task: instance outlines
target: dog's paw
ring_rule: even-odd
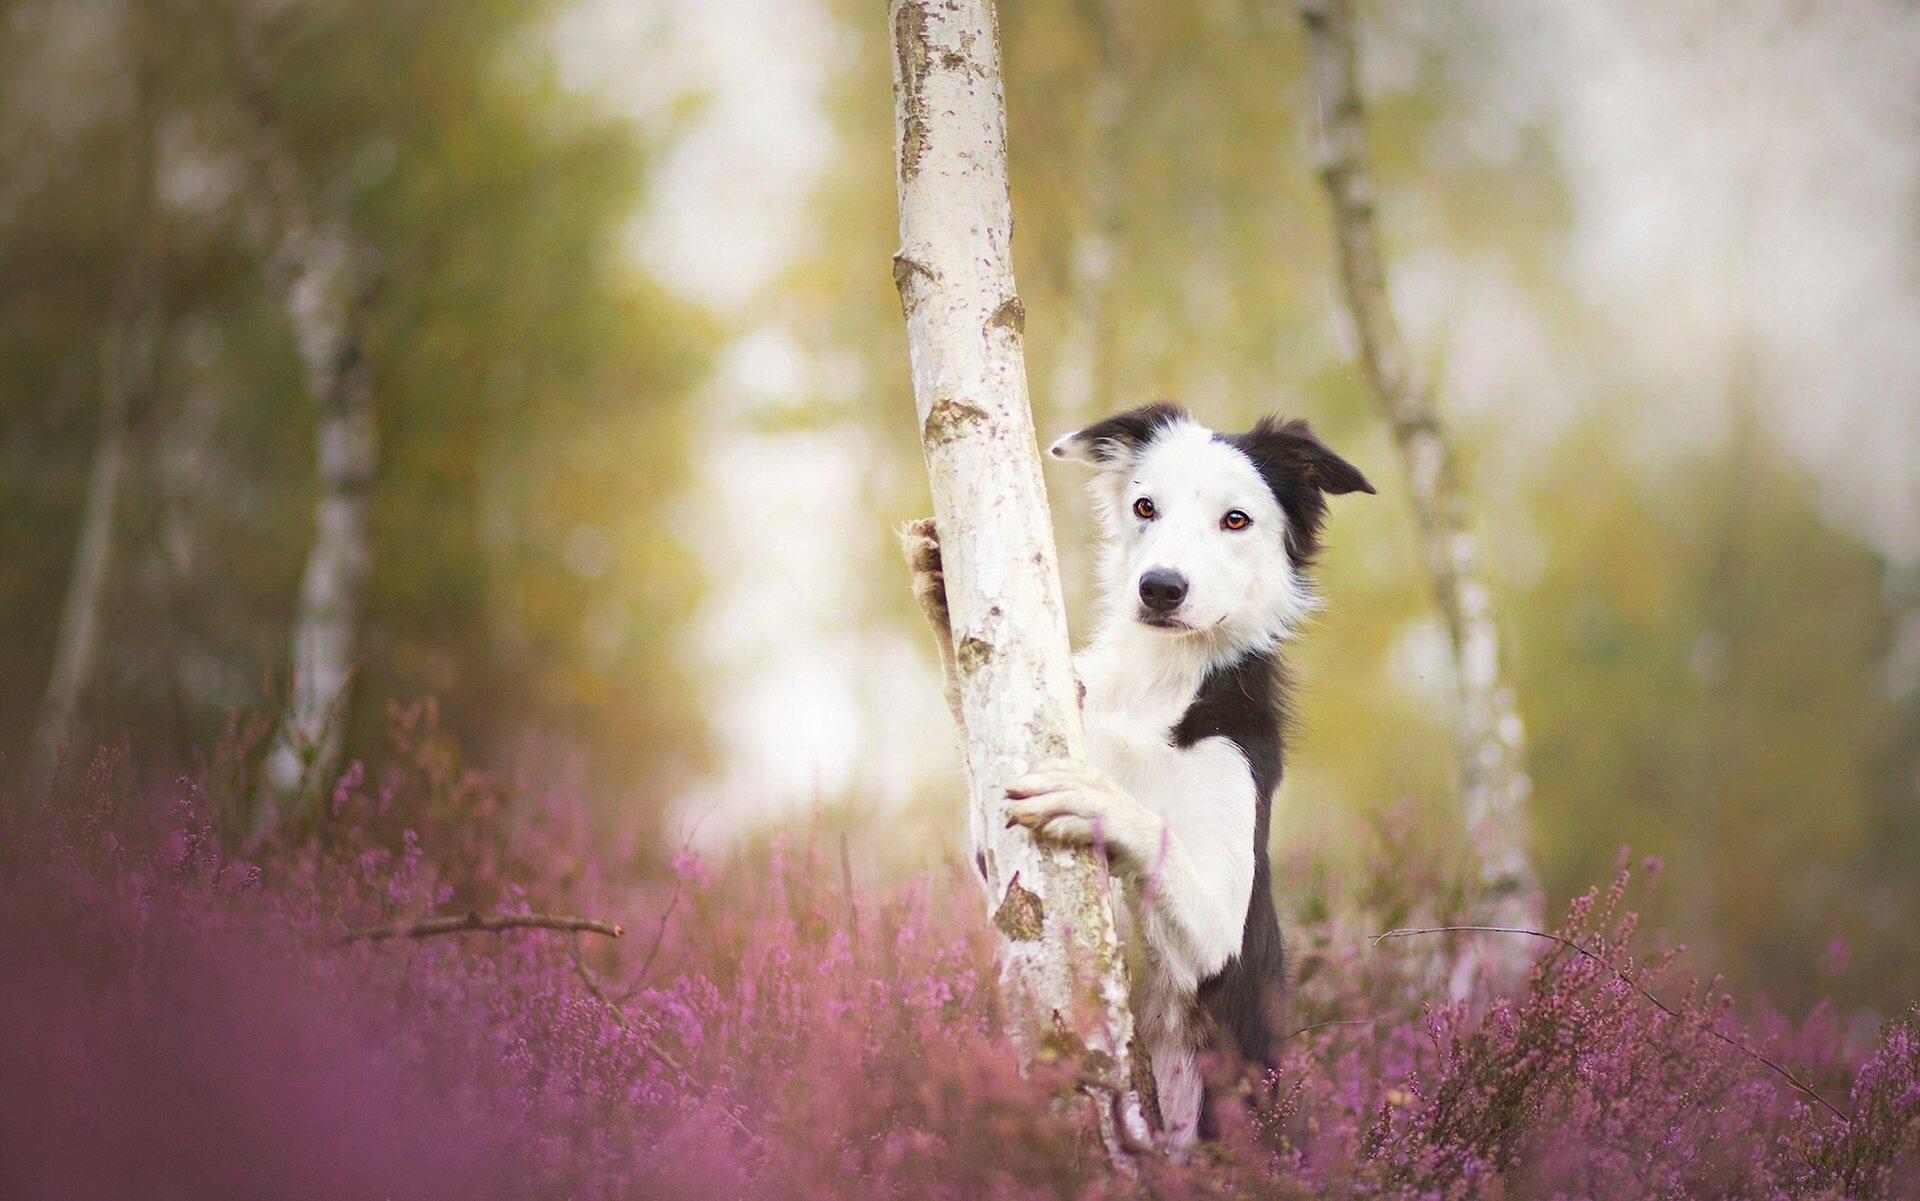
[[[1126,846],[1135,834],[1139,806],[1102,773],[1088,764],[1072,761],[1049,763],[1006,784],[1008,825],[1021,825],[1047,841],[1074,846],[1103,845]]]
[[[900,531],[900,541],[911,572],[914,597],[937,629],[947,627],[949,621],[940,544],[935,519],[928,517],[908,522]]]

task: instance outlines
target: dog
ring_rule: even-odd
[[[1284,979],[1284,951],[1266,857],[1272,797],[1280,781],[1288,713],[1281,647],[1319,603],[1307,579],[1327,512],[1327,496],[1375,491],[1360,471],[1325,445],[1303,421],[1265,418],[1244,434],[1215,433],[1174,403],[1157,403],[1113,416],[1056,440],[1049,454],[1093,469],[1088,486],[1099,531],[1100,614],[1096,634],[1074,658],[1083,691],[1089,762],[1052,762],[1005,784],[1008,818],[1044,841],[1103,849],[1123,894],[1116,912],[1142,963],[1133,999],[1137,1030],[1150,1058],[1166,1144],[1177,1154],[1215,1133],[1211,1094],[1243,1073],[1271,1067]],[[905,531],[914,589],[940,644],[949,702],[958,712],[958,692],[936,529],[925,520]]]

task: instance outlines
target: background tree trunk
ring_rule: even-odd
[[[344,240],[315,246],[316,262],[298,275],[287,304],[301,347],[309,389],[316,403],[315,450],[319,494],[316,500],[314,539],[309,549],[291,635],[290,697],[266,763],[267,800],[256,816],[256,828],[270,829],[294,807],[306,805],[337,763],[342,742],[342,716],[351,679],[372,562],[370,492],[377,456],[374,404],[360,311],[365,306],[345,280],[317,278],[331,272],[327,264],[348,258]]]
[[[1300,7],[1310,44],[1312,78],[1320,115],[1323,180],[1329,197],[1343,294],[1351,316],[1368,385],[1389,420],[1402,463],[1432,586],[1451,645],[1457,694],[1456,737],[1465,825],[1478,865],[1478,889],[1471,917],[1474,923],[1539,929],[1542,899],[1529,857],[1528,778],[1524,764],[1524,732],[1500,664],[1499,637],[1489,591],[1479,571],[1477,543],[1469,519],[1466,485],[1426,383],[1409,354],[1393,312],[1374,222],[1374,190],[1367,163],[1356,21],[1352,0],[1304,0]],[[1532,959],[1528,939],[1491,939],[1462,941],[1452,983],[1456,997],[1467,993],[1476,968],[1484,962],[1502,983],[1517,979]]]
[[[369,294],[346,222],[321,219],[296,160],[282,142],[265,100],[263,66],[241,36],[241,69],[247,80],[254,225],[268,248],[268,268],[300,356],[307,391],[316,408],[314,443],[317,487],[314,530],[291,628],[289,698],[269,751],[254,816],[255,829],[265,833],[310,804],[337,763],[343,738],[342,723],[372,566],[371,489],[377,461],[377,427],[366,335]]]
[[[972,838],[1000,945],[1002,984],[1022,1060],[1064,1056],[1096,1087],[1100,1123],[1112,1147],[1116,1112],[1135,1135],[1143,1132],[1131,1072],[1128,973],[1112,916],[1108,873],[1097,855],[1036,846],[1023,829],[1006,829],[1002,783],[1046,760],[1086,755],[1046,494],[1035,441],[1023,357],[1024,316],[1009,266],[1011,227],[998,30],[990,0],[894,0],[890,6],[901,245],[893,266],[907,327],[916,403],[938,528],[960,681]]]
[[[94,677],[99,651],[102,601],[115,549],[116,515],[126,471],[128,421],[137,400],[154,389],[164,319],[158,297],[158,223],[155,211],[157,117],[154,98],[156,68],[141,5],[128,8],[126,41],[133,80],[131,200],[127,215],[125,250],[101,356],[101,400],[100,423],[68,585],[62,606],[49,680],[36,725],[31,770],[35,792],[47,788],[75,735],[78,707]]]

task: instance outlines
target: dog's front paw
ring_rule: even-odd
[[[913,593],[930,623],[938,630],[948,629],[950,625],[940,544],[935,519],[928,517],[908,522],[900,531],[901,544],[911,572]]]
[[[1008,825],[1021,825],[1047,841],[1072,846],[1100,845],[1129,850],[1137,834],[1139,806],[1100,771],[1081,761],[1060,761],[1044,765],[1006,784]]]

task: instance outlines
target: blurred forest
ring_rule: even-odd
[[[46,698],[102,445],[121,427],[126,453],[99,590],[99,649],[79,697],[76,740],[129,742],[147,762],[187,765],[241,712],[271,724],[287,693],[293,623],[315,529],[319,419],[282,255],[291,210],[340,237],[377,430],[367,595],[341,720],[344,762],[381,741],[391,707],[435,697],[444,733],[478,764],[582,769],[600,805],[669,827],[719,801],[728,838],[818,805],[880,870],[919,865],[961,839],[956,757],[890,530],[927,509],[890,262],[896,233],[887,30],[870,3],[655,2],[637,23],[616,4],[485,0],[453,6],[334,0],[0,0],[0,753],[23,772]],[[1407,323],[1467,456],[1530,748],[1537,858],[1552,908],[1606,874],[1623,844],[1666,863],[1649,917],[1751,995],[1889,1007],[1920,994],[1911,930],[1920,906],[1920,370],[1920,86],[1909,69],[1920,34],[1911,5],[1621,5],[1619,12],[1455,0],[1369,6],[1366,75],[1382,225]],[[1308,418],[1382,490],[1337,508],[1320,576],[1328,607],[1294,652],[1302,726],[1281,798],[1274,850],[1317,866],[1279,884],[1289,908],[1339,903],[1343,867],[1411,844],[1447,879],[1465,865],[1452,786],[1445,656],[1388,440],[1356,374],[1336,298],[1301,36],[1291,4],[1028,0],[1001,6],[1028,368],[1042,436],[1108,410],[1171,395],[1220,428],[1275,410]],[[1086,612],[1084,510],[1068,472],[1050,478],[1073,609]],[[819,145],[795,159],[712,133],[746,106],[771,146]],[[1670,262],[1646,231],[1711,229]],[[1608,174],[1596,145],[1645,166]]]

